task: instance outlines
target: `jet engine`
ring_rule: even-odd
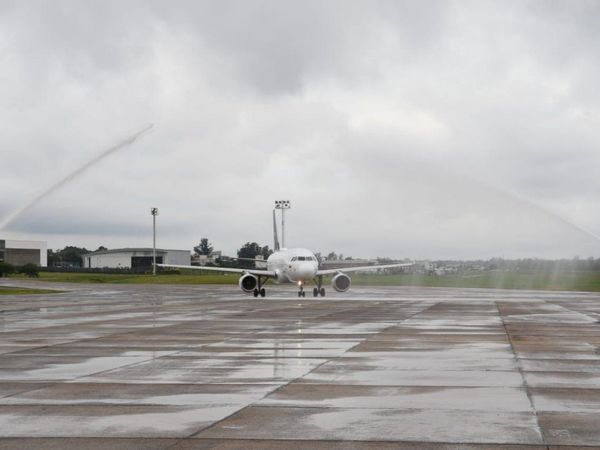
[[[351,278],[347,275],[343,273],[339,273],[332,278],[332,287],[338,292],[346,292],[350,288],[351,282]]]
[[[258,282],[257,277],[251,274],[247,273],[240,277],[238,282],[239,286],[244,292],[248,293],[252,293],[257,286]]]

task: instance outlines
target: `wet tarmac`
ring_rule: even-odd
[[[292,287],[271,287],[265,300],[246,296],[232,286],[50,285],[69,292],[44,296],[0,296],[0,449],[124,448],[163,449],[484,449],[567,449],[600,447],[600,296],[594,294],[460,289],[407,288],[355,288],[343,295],[328,290],[326,298],[297,298]],[[1,284],[32,285],[26,281],[0,280]]]

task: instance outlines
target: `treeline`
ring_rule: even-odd
[[[47,254],[47,263],[48,267],[81,267],[83,263],[82,255],[88,253],[93,252],[87,249],[74,246],[67,246],[60,250],[56,250],[48,249]],[[107,250],[105,246],[100,246],[96,251]]]
[[[571,259],[548,259],[532,258],[514,259],[494,258],[487,260],[439,260],[429,261],[429,264],[435,267],[455,268],[459,271],[479,270],[494,271],[492,270],[519,272],[558,272],[581,271],[600,271],[600,258],[593,258],[581,259],[576,257]]]
[[[555,260],[531,258],[511,260],[507,260],[500,258],[494,258],[489,260],[490,270],[517,271],[537,271],[550,272],[555,271],[559,272],[572,271],[600,271],[600,258],[593,258],[581,259],[576,257],[572,259],[561,259]]]
[[[6,262],[0,261],[0,277],[7,277],[12,274],[16,273],[20,273],[24,275],[28,276],[32,278],[39,276],[39,266],[35,264],[30,263],[19,266],[15,266]]]
[[[523,272],[531,271],[554,272],[577,271],[600,271],[600,258],[583,258],[576,257],[571,259],[548,259],[532,258],[514,259],[494,258],[486,260],[432,260],[428,262],[437,267],[452,267],[459,271],[484,270],[493,270]],[[222,257],[214,260],[214,265],[226,267],[236,267],[249,268],[254,266],[253,260],[260,255],[265,261],[274,251],[267,245],[263,246],[255,242],[246,242],[237,251],[237,258]],[[48,249],[48,267],[81,267],[83,262],[81,255],[95,251],[108,250],[104,245],[95,250],[91,250],[75,246],[67,246],[60,250]],[[202,238],[199,245],[193,248],[195,253],[210,256],[213,252],[213,246],[207,238]],[[353,258],[333,251],[325,255],[318,252],[314,254],[320,261],[325,260],[334,261],[349,260]],[[379,265],[396,261],[388,258],[376,258]]]

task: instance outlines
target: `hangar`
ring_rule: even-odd
[[[35,264],[43,267],[47,266],[47,242],[43,241],[15,240],[10,240],[0,239],[0,261],[11,264],[15,266],[21,266],[27,264]]]
[[[152,268],[153,248],[124,248],[122,249],[102,250],[82,255],[84,267],[89,268],[119,268],[137,270],[146,270]],[[190,265],[191,261],[191,253],[187,250],[178,250],[156,249],[156,260],[157,264],[163,264]]]

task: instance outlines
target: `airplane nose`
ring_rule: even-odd
[[[301,264],[298,268],[296,273],[298,278],[304,280],[314,277],[315,271],[314,273],[314,268],[309,264]]]

